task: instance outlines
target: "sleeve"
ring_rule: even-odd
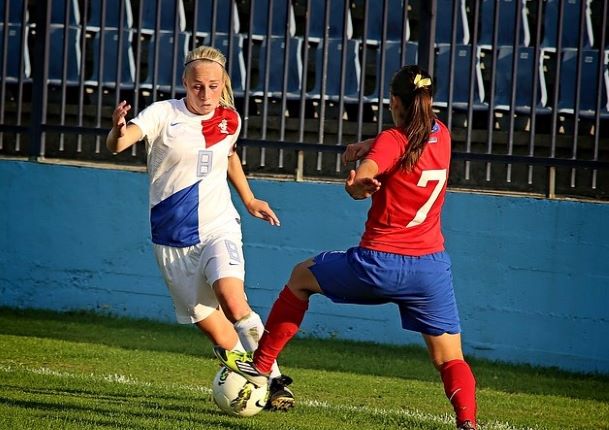
[[[151,144],[154,142],[161,132],[164,122],[163,118],[167,115],[163,115],[164,109],[163,110],[164,104],[158,102],[152,104],[143,110],[134,118],[130,122],[138,126],[141,130],[144,138]]]
[[[366,157],[376,163],[379,169],[378,174],[382,174],[392,169],[399,161],[404,153],[406,140],[403,134],[398,135],[398,131],[393,129],[383,131],[378,135]]]

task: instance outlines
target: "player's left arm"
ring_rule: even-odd
[[[266,201],[256,199],[250,187],[242,167],[240,159],[237,153],[233,152],[228,159],[228,178],[239,195],[243,203],[250,214],[255,217],[267,221],[272,225],[279,226],[280,222],[278,218],[270,207]]]

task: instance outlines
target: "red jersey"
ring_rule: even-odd
[[[372,202],[360,246],[370,249],[404,255],[419,256],[444,250],[444,240],[441,230],[441,212],[445,197],[451,154],[451,139],[449,131],[444,124],[436,120],[433,129],[418,161],[412,171],[407,172],[400,166],[400,161],[408,146],[408,139],[401,129],[393,128],[380,132],[366,158],[374,161],[378,167],[377,179],[381,182],[381,188],[372,195]]]

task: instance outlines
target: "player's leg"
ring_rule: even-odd
[[[265,326],[265,333],[262,337],[253,357],[249,355],[232,354],[229,350],[215,349],[216,354],[223,363],[255,384],[262,384],[271,372],[272,366],[281,351],[289,341],[297,332],[308,308],[308,299],[311,294],[321,291],[316,279],[308,268],[313,264],[313,260],[308,260],[295,266],[288,282],[273,305]]]
[[[310,259],[296,265],[293,269],[288,283],[280,293],[272,307],[265,325],[265,334],[261,339],[258,349],[254,352],[254,364],[260,373],[269,373],[271,365],[277,358],[286,345],[298,331],[308,308],[309,297],[313,294],[322,292],[315,277],[309,269],[315,263]]]
[[[439,370],[446,394],[455,411],[457,424],[459,429],[476,428],[476,418],[475,378],[469,366],[464,360],[461,344],[460,323],[452,281],[451,262],[447,253],[441,252],[414,258],[406,256],[402,265],[408,276],[404,285],[404,290],[397,302],[400,309],[403,327],[423,334],[433,364]]]
[[[288,282],[273,305],[265,326],[265,332],[253,357],[217,350],[216,353],[220,360],[232,369],[235,369],[254,384],[264,380],[264,375],[268,373],[271,364],[298,331],[308,307],[310,295],[317,293],[322,293],[333,301],[341,303],[368,303],[370,293],[366,281],[359,278],[358,271],[353,265],[359,265],[356,248],[346,252],[340,251],[324,252],[295,266]]]
[[[208,337],[212,344],[221,346],[228,349],[243,351],[245,350],[231,322],[226,317],[220,309],[217,309],[204,319],[196,322],[195,325],[202,333]]]
[[[434,365],[440,372],[446,395],[453,406],[456,414],[457,425],[459,429],[476,429],[476,382],[470,367],[463,357],[461,346],[461,334],[451,334],[445,333],[441,335],[435,336],[423,334],[431,358]]]
[[[240,234],[228,234],[221,238],[206,245],[206,254],[203,256],[206,278],[213,283],[213,290],[222,309],[235,328],[241,342],[246,351],[255,351],[258,347],[258,343],[264,331],[264,327],[259,315],[251,309],[246,297],[244,285],[244,267]],[[293,381],[288,376],[282,375],[276,362],[272,362],[270,373],[271,392],[267,408],[274,410],[278,409],[285,410],[291,408],[294,403],[294,395],[287,386]],[[231,350],[222,345],[216,344],[221,348]]]

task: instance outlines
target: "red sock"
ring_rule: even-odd
[[[270,373],[273,364],[284,347],[298,331],[308,307],[308,301],[304,301],[296,297],[287,286],[280,293],[278,298],[273,305],[265,326],[265,332],[260,341],[254,355],[254,363],[257,369],[262,373]]]
[[[468,420],[476,425],[476,407],[475,388],[476,382],[473,374],[468,364],[464,360],[456,359],[447,362],[443,364],[440,371],[446,395],[453,406],[456,414],[457,426]]]

